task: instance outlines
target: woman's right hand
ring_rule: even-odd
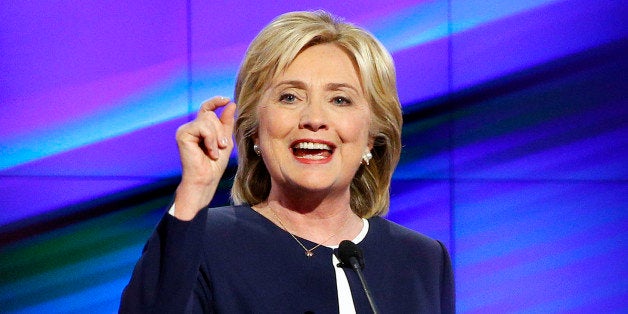
[[[232,139],[235,117],[236,104],[223,97],[215,97],[202,103],[201,107],[195,119],[179,127],[176,133],[176,138],[182,166],[182,178],[175,195],[175,217],[182,220],[191,220],[203,208],[208,205],[213,197],[222,176],[225,171],[234,145]],[[221,107],[225,107],[219,119],[214,110]]]

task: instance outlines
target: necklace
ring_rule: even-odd
[[[292,233],[288,230],[282,221],[272,208],[268,202],[266,207],[268,207],[275,218],[276,218],[283,230],[290,234],[295,241],[305,250],[305,254],[308,258],[314,255],[313,251],[325,243],[333,238],[338,232],[344,228],[348,220],[348,216],[338,230],[332,234],[324,241],[320,243],[309,249],[307,249],[305,245]]]

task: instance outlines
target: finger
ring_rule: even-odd
[[[229,142],[226,136],[225,136],[223,128],[217,125],[221,123],[217,117],[216,110],[230,103],[230,101],[227,97],[217,96],[203,102],[196,119],[198,121],[203,125],[209,126],[208,130],[203,135],[203,143],[207,150],[209,157],[216,160],[220,157],[219,149],[223,149],[227,147]]]
[[[200,137],[202,138],[202,142],[205,147],[208,157],[216,161],[220,156],[218,144],[218,140],[222,131],[220,127],[217,127],[218,122],[219,123],[217,118],[213,118],[208,121],[198,121],[198,126]]]
[[[199,111],[199,114],[207,112],[212,112],[216,110],[217,108],[222,107],[226,105],[230,102],[229,98],[228,98],[221,96],[217,96],[203,102]]]
[[[214,118],[207,116],[205,120],[199,117],[194,120],[181,126],[177,131],[177,140],[180,147],[188,147],[188,149],[195,146],[204,152],[202,153],[213,160],[218,159],[219,157],[217,142],[219,132],[217,127],[221,130],[222,126],[218,127],[220,123],[219,119],[214,114]]]
[[[179,146],[188,147],[190,145],[195,146],[199,146],[204,145],[204,137],[208,135],[209,131],[203,130],[203,128],[198,121],[192,121],[181,126],[177,129],[176,136],[177,141]]]

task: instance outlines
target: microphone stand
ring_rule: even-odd
[[[363,257],[361,249],[353,242],[348,240],[345,240],[340,243],[337,256],[342,263],[338,265],[342,267],[350,266],[356,272],[358,276],[371,308],[374,314],[378,314],[379,312],[376,306],[373,298],[368,287],[365,279],[361,270],[364,265]]]
[[[376,306],[373,298],[368,287],[365,279],[361,270],[360,264],[355,257],[351,257],[350,259],[352,267],[357,274],[359,278],[371,308],[374,314],[378,314],[379,312]]]

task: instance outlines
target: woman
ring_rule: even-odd
[[[299,312],[333,313],[370,312],[371,308],[356,273],[350,269],[340,267],[334,249],[343,240],[350,239],[362,248],[366,265],[363,270],[376,306],[384,313],[454,312],[453,279],[448,253],[441,243],[379,217],[388,211],[391,176],[400,156],[402,116],[396,90],[393,60],[380,43],[364,31],[349,24],[339,22],[324,11],[287,13],[277,18],[258,35],[249,47],[238,75],[235,93],[240,113],[234,118],[236,104],[219,96],[203,103],[196,119],[178,129],[177,136],[183,172],[172,207],[148,242],[122,298],[120,312],[244,312],[294,313]],[[232,193],[235,206],[206,209],[226,168],[233,145],[231,138],[234,127],[239,162]],[[219,118],[214,111],[225,107]]]

